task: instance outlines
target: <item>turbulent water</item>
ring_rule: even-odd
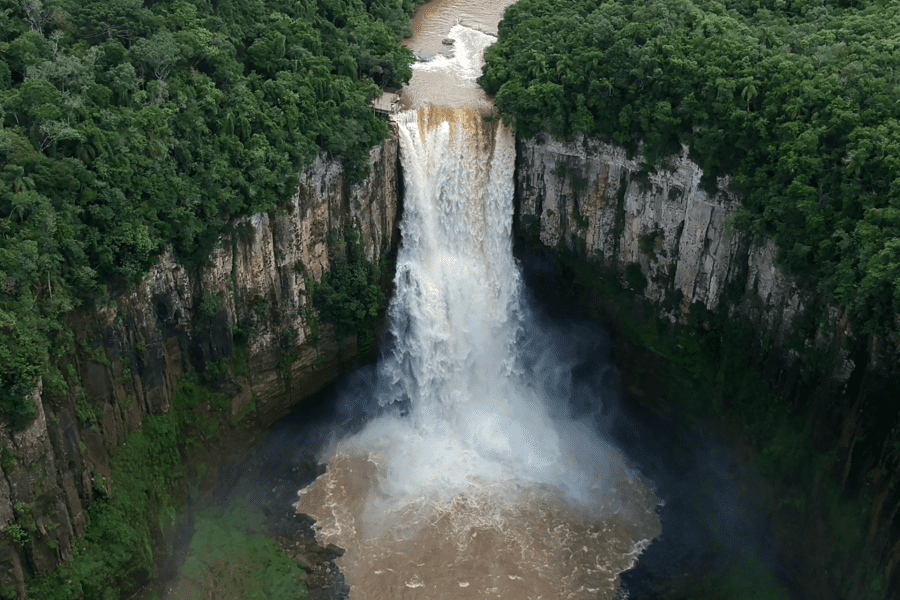
[[[574,419],[568,405],[572,363],[565,358],[565,337],[539,329],[524,298],[521,277],[512,254],[511,229],[515,151],[513,131],[487,115],[484,102],[471,107],[428,106],[397,115],[406,192],[394,298],[389,311],[393,344],[378,368],[378,383],[370,394],[383,409],[357,434],[335,442],[323,458],[328,471],[299,494],[298,510],[316,517],[317,538],[347,548],[340,562],[355,599],[419,598],[425,600],[478,598],[545,599],[614,597],[618,573],[628,568],[659,531],[655,499],[644,480],[628,467],[621,455],[597,435],[594,411]],[[461,81],[472,81],[480,68],[480,53],[490,36],[456,24],[449,34],[457,41],[454,58],[440,57],[417,68],[421,72],[441,71]]]
[[[403,103],[408,108],[415,108],[428,104],[443,106],[466,107],[480,106],[489,109],[491,104],[478,86],[474,84],[474,78],[480,75],[482,53],[484,48],[496,39],[499,22],[505,8],[515,0],[429,0],[418,8],[412,20],[413,37],[403,41],[418,57],[426,59],[414,65],[414,76],[403,92]],[[454,40],[452,45],[447,44],[447,40]]]

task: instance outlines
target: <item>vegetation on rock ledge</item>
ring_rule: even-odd
[[[374,327],[380,310],[385,301],[385,296],[378,284],[380,276],[378,267],[366,259],[361,243],[360,231],[356,228],[349,227],[344,231],[343,249],[333,258],[330,269],[313,293],[313,303],[324,321],[335,325],[339,336],[354,334],[363,336]]]
[[[302,572],[297,563],[282,552],[275,541],[264,534],[264,516],[261,510],[244,501],[237,500],[222,508],[207,510],[198,516],[188,554],[179,571],[179,577],[173,593],[176,598],[214,598],[218,600],[302,600],[308,597],[308,591],[301,578]]]
[[[817,449],[811,434],[809,415],[800,416],[768,384],[762,370],[778,356],[757,340],[750,322],[694,305],[688,324],[675,324],[657,314],[658,308],[638,293],[622,288],[618,271],[577,256],[563,247],[554,257],[558,261],[569,302],[602,308],[626,343],[618,343],[617,352],[630,345],[635,348],[635,367],[627,378],[656,392],[634,394],[645,410],[652,411],[676,431],[686,426],[700,436],[710,436],[744,458],[767,479],[762,487],[756,477],[747,480],[757,487],[747,498],[778,498],[776,506],[766,506],[775,525],[790,523],[823,545],[814,551],[822,568],[815,577],[846,599],[881,600],[887,592],[886,570],[875,560],[887,532],[869,529],[872,504],[868,484],[855,499],[850,497],[830,475],[839,464],[834,447]],[[720,572],[692,573],[672,578],[667,589],[654,590],[653,597],[736,600],[781,600],[788,597],[783,585],[749,548]],[[785,554],[809,554],[808,538],[794,539],[795,547],[778,549]],[[817,386],[818,374],[806,371],[796,384],[809,390]],[[730,505],[713,503],[699,507],[704,510],[731,510]],[[895,467],[900,452],[895,451],[891,467]],[[794,533],[778,532],[786,539]]]
[[[45,600],[75,600],[81,598],[112,600],[119,598],[122,590],[133,586],[135,582],[155,573],[154,541],[176,526],[176,488],[186,474],[182,456],[183,449],[201,440],[210,441],[219,437],[221,429],[230,416],[230,403],[220,394],[213,393],[194,375],[187,375],[180,381],[168,414],[146,416],[140,430],[129,434],[110,461],[111,477],[108,481],[95,474],[93,484],[97,499],[86,509],[88,524],[84,537],[76,540],[71,558],[56,571],[33,576],[28,583],[29,597]]]

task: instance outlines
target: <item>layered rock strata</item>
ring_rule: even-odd
[[[399,239],[398,143],[394,135],[370,153],[370,176],[360,183],[348,183],[339,164],[320,158],[300,175],[296,195],[275,211],[239,219],[233,235],[223,238],[202,269],[192,272],[167,252],[137,285],[95,309],[75,311],[69,320],[77,339],[78,352],[64,365],[69,391],[53,393],[39,385],[32,399],[39,409],[38,418],[25,430],[14,434],[0,427],[0,529],[9,535],[0,536],[0,590],[3,596],[25,596],[24,575],[27,568],[40,573],[51,570],[70,557],[74,540],[86,530],[85,510],[97,492],[111,487],[109,458],[128,433],[139,430],[145,416],[167,413],[180,378],[187,373],[220,370],[207,379],[230,401],[232,420],[249,420],[259,427],[266,426],[340,374],[343,362],[357,353],[355,338],[338,339],[330,326],[317,324],[307,287],[310,281],[321,281],[346,226],[359,227],[367,258],[376,262],[394,248]],[[16,544],[13,533],[27,531],[27,540]]]

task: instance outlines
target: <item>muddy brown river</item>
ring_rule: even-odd
[[[494,114],[492,102],[474,82],[481,72],[484,49],[496,40],[497,24],[510,1],[436,0],[422,5],[413,18],[414,37],[403,42],[419,57],[411,82],[403,91],[404,112],[393,116],[400,135],[405,184],[403,240],[397,263],[397,293],[389,310],[394,343],[379,365],[380,389],[371,391],[386,411],[358,433],[333,443],[320,459],[328,468],[312,485],[298,492],[297,511],[315,517],[317,540],[347,549],[338,561],[354,598],[368,600],[411,599],[432,600],[495,598],[546,600],[615,598],[619,576],[661,531],[651,486],[614,448],[596,434],[596,423],[572,418],[557,391],[570,375],[555,338],[537,330],[524,298],[520,272],[512,257],[511,226],[515,144],[512,130],[487,116]]]

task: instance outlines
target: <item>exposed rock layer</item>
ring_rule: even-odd
[[[70,557],[74,540],[86,527],[85,509],[99,490],[111,486],[109,457],[129,432],[138,431],[146,415],[167,413],[178,382],[184,374],[219,367],[225,371],[210,378],[218,390],[231,400],[232,419],[254,419],[257,426],[267,426],[342,372],[342,362],[356,354],[355,339],[337,340],[332,327],[316,324],[307,290],[308,280],[320,281],[345,225],[359,226],[367,258],[377,261],[399,243],[398,143],[395,135],[372,151],[370,177],[358,184],[347,183],[339,164],[320,158],[302,173],[295,196],[277,210],[238,220],[234,236],[223,239],[201,272],[191,272],[167,252],[139,284],[95,309],[77,311],[70,318],[80,346],[70,363],[81,384],[62,394],[51,394],[38,387],[33,397],[40,415],[26,430],[15,434],[0,428],[0,445],[4,450],[0,480],[0,531],[15,525],[31,531],[30,540],[21,546],[0,535],[0,589],[24,596],[24,572],[28,567],[37,572],[49,571]],[[237,373],[221,359],[233,359],[236,329],[251,332],[246,343],[246,368]],[[83,416],[92,411],[97,417],[94,427],[78,416],[79,404]]]
[[[662,316],[685,323],[692,312],[716,311],[734,321],[748,320],[755,333],[754,350],[772,387],[804,415],[821,450],[834,450],[831,468],[848,495],[871,499],[868,540],[884,547],[881,566],[893,592],[900,593],[900,477],[896,467],[899,456],[900,340],[859,336],[850,329],[845,313],[821,300],[813,283],[803,288],[777,265],[777,249],[772,241],[755,241],[728,226],[740,203],[726,179],[717,181],[719,192],[712,196],[700,188],[701,169],[688,158],[687,148],[661,168],[651,170],[638,158],[629,158],[623,149],[588,138],[562,143],[543,136],[519,142],[516,190],[519,233],[553,249],[563,246],[585,258],[603,263],[627,287],[654,303]],[[807,381],[800,375],[811,356],[823,360],[825,376]],[[822,579],[823,573],[807,573],[811,579]],[[797,556],[797,570],[807,557]]]

